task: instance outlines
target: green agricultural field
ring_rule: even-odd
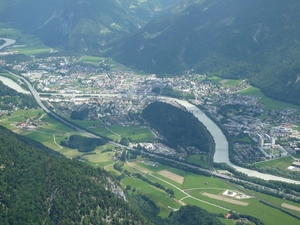
[[[102,59],[103,61],[103,58],[92,56],[84,56],[82,57],[81,57],[80,61],[87,63],[94,64],[92,65],[97,65]]]
[[[223,78],[215,76],[211,76],[213,77],[209,77],[209,80],[220,83],[220,82],[224,80]]]
[[[42,143],[46,142],[53,141],[53,137],[52,133],[51,135],[43,133],[37,132],[34,132],[34,131],[23,135],[29,138]]]
[[[90,131],[105,137],[111,138],[112,140],[116,141],[121,139],[121,137],[120,137],[106,129],[102,124],[100,121],[96,121],[78,120],[74,120],[70,119],[70,115],[61,115],[61,116],[70,121],[71,121],[76,124],[87,129],[87,130],[91,130]],[[98,126],[94,128],[92,128],[90,127],[93,126]]]
[[[160,164],[155,163],[156,166],[153,166],[154,163],[146,160],[143,160],[143,163],[142,161],[140,162],[136,162],[136,164],[137,164],[141,167],[151,171],[154,172],[158,172],[166,169],[170,167],[168,167]]]
[[[245,136],[241,138],[233,138],[233,142],[236,143],[252,143],[253,141],[250,137],[246,136]]]
[[[220,188],[225,190],[228,189],[232,189],[232,187],[225,183],[221,180],[217,178],[211,177],[202,176],[190,173],[185,177],[184,181],[183,186],[184,189],[197,188],[208,188],[206,189],[213,188]],[[208,182],[208,184],[207,185],[204,183]]]
[[[97,128],[90,128],[88,129],[96,133],[97,134],[107,137],[115,141],[117,141],[121,139],[122,138],[114,134],[108,130],[104,127],[99,127]]]
[[[288,103],[276,100],[270,98],[265,96],[258,88],[252,87],[250,87],[246,89],[239,92],[240,94],[257,96],[262,98],[258,101],[265,105],[265,109],[267,110],[272,109],[276,109],[281,110],[287,108],[292,108],[297,109],[297,113],[300,114],[300,106],[298,106]]]
[[[19,48],[15,48],[12,50],[17,51],[18,51],[19,54],[31,55],[35,55],[43,53],[49,52],[50,48],[46,46],[42,45],[38,45],[36,46],[28,46]]]
[[[259,167],[270,166],[277,167],[284,170],[288,168],[287,167],[291,166],[292,162],[293,162],[293,158],[289,156],[287,157],[281,158],[267,161],[263,162],[261,162],[254,164],[255,166]]]
[[[229,80],[225,82],[224,85],[225,86],[235,86],[239,84],[240,82],[241,84],[241,80]]]
[[[46,125],[42,127],[50,130],[55,130],[59,133],[64,133],[73,132],[75,131],[71,128],[63,124],[56,120],[51,117],[47,116],[43,117],[41,121],[44,122],[48,122],[49,124],[50,125]]]
[[[135,189],[146,195],[150,198],[159,206],[161,211],[159,215],[164,218],[168,217],[171,211],[168,207],[168,206],[176,209],[179,209],[181,206],[178,202],[173,199],[164,191],[155,187],[151,186],[147,183],[139,179],[135,178],[127,177],[122,180],[122,183],[125,188],[128,184],[129,185],[133,188],[137,188]]]
[[[188,163],[192,164],[197,165],[203,168],[209,169],[208,158],[207,154],[203,154],[199,155],[193,155],[189,156],[188,161],[187,159]]]
[[[300,203],[297,203],[283,199],[272,196],[267,195],[262,193],[256,193],[256,195],[263,199],[268,201],[278,206],[281,206],[282,203],[284,203],[298,207],[300,207]],[[298,211],[293,211],[294,214],[300,215],[300,212]]]
[[[108,165],[114,163],[114,162],[112,159],[112,158],[115,154],[115,152],[108,152],[102,153],[101,151],[107,148],[112,148],[113,150],[113,146],[108,144],[108,145],[101,146],[97,147],[95,151],[93,151],[97,154],[87,155],[85,155],[80,158],[87,160],[91,165],[92,165],[96,167],[101,167],[103,168]]]
[[[153,133],[147,128],[143,128],[134,126],[129,126],[127,127],[119,125],[115,125],[109,128],[110,129],[114,132],[124,137],[130,138],[134,141],[144,140],[149,139],[153,139],[154,137]]]

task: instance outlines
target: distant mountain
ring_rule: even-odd
[[[0,3],[0,21],[8,24],[11,26],[36,35],[42,39],[47,45],[54,46],[65,46],[70,50],[78,51],[95,49],[96,51],[113,39],[120,37],[133,31],[141,27],[172,5],[180,0],[153,0],[149,1],[129,0],[33,0],[5,0]]]
[[[200,73],[212,74],[232,78],[250,78],[250,82],[256,86],[260,87],[265,94],[283,100],[300,104],[300,35],[300,2],[296,0],[211,0],[185,0],[168,15],[161,17],[151,22],[131,35],[119,41],[105,53],[118,61],[127,65],[153,73],[162,74],[180,74],[184,71],[192,69]]]

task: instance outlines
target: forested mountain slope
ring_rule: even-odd
[[[300,61],[300,2],[296,0],[289,0],[285,1],[273,0],[186,0],[170,14],[149,23],[143,28],[137,31],[132,35],[123,39],[113,46],[106,54],[125,64],[153,73],[164,74],[181,74],[184,70],[193,69],[200,73],[212,74],[232,78],[249,78],[252,83],[262,89],[268,95],[283,100],[300,104]]]
[[[115,224],[149,224],[148,220],[143,218],[139,212],[130,207],[128,203],[111,192],[115,184],[112,178],[104,171],[100,169],[95,169],[83,163],[70,160],[45,147],[39,143],[15,134],[8,130],[0,126],[0,223],[4,225],[7,224],[104,224],[108,223]]]
[[[144,25],[156,16],[180,0],[154,0],[150,1],[128,0],[30,0],[3,0],[0,4],[0,18],[1,22],[7,23],[7,26],[21,29],[22,31],[34,34],[41,38],[45,44],[52,46],[66,46],[68,50],[81,51],[95,49],[96,52],[109,41],[129,33]]]

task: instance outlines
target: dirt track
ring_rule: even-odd
[[[283,202],[281,206],[285,208],[291,209],[297,211],[299,211],[300,213],[300,207],[295,206],[284,203]]]
[[[173,173],[169,171],[165,170],[161,171],[157,173],[159,174],[178,183],[182,184],[184,181],[184,177],[181,176]]]
[[[243,206],[248,206],[249,203],[240,201],[225,197],[221,196],[208,193],[204,192],[203,191],[202,195],[215,199],[230,203]]]

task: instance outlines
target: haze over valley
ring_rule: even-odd
[[[103,0],[40,0],[13,0],[0,3],[0,210],[1,224],[215,224],[298,224],[300,219],[300,95],[298,59],[299,51],[299,5],[298,1],[244,0]]]

